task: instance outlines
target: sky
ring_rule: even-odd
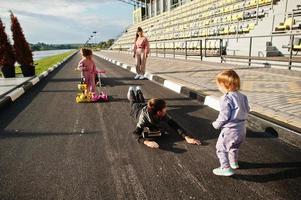
[[[97,32],[95,39],[91,42],[96,42],[105,41],[112,38],[114,39],[132,24],[132,16],[133,6],[114,0],[0,0],[0,17],[6,28],[6,32],[11,39],[9,10],[12,10],[14,14],[18,19],[23,29],[23,31],[28,42],[33,43],[43,42],[49,44],[60,44],[85,43],[94,30]]]

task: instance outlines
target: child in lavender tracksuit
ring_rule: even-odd
[[[230,176],[234,174],[234,171],[231,169],[238,169],[238,154],[239,148],[245,139],[246,135],[246,121],[248,113],[250,109],[248,104],[248,100],[246,96],[238,91],[240,88],[240,78],[234,70],[225,70],[217,75],[216,82],[219,89],[224,95],[221,100],[220,105],[220,112],[218,118],[212,124],[215,129],[222,129],[218,139],[216,146],[217,151],[216,152],[220,163],[220,167],[213,170],[213,174],[221,176]]]
[[[95,94],[95,74],[97,73],[96,68],[96,66],[92,58],[92,50],[83,48],[82,50],[81,48],[81,53],[83,57],[79,63],[78,65],[78,69],[83,72],[81,76],[84,78],[84,81],[87,85],[88,92],[90,92],[93,94]]]

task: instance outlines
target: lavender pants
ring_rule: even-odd
[[[246,136],[246,127],[243,125],[238,127],[232,128],[223,128],[219,136],[216,146],[216,152],[217,156],[219,159],[220,164],[222,168],[226,168],[230,167],[229,162],[233,163],[238,161],[238,154],[239,148],[244,141]]]

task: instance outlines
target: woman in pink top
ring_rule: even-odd
[[[81,60],[78,65],[78,68],[82,71],[82,75],[84,79],[84,82],[87,84],[88,92],[91,92],[93,95],[95,92],[95,82],[96,66],[93,60],[92,59],[92,50],[83,48],[81,50],[83,58]]]
[[[135,40],[134,47],[134,53],[133,57],[136,58],[136,70],[137,76],[136,74],[135,79],[145,79],[145,75],[144,77],[145,71],[146,59],[147,59],[149,52],[150,54],[150,49],[148,39],[144,36],[143,31],[141,27],[138,27]]]

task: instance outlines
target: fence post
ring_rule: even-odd
[[[200,40],[200,50],[201,62],[203,60],[202,47],[202,40]]]
[[[271,8],[273,11],[274,8],[273,7],[274,1],[272,0],[271,3]]]
[[[288,62],[289,66],[288,69],[291,70],[292,60],[293,51],[294,41],[294,35],[292,35],[291,38],[290,46],[290,50],[289,63]]]
[[[187,41],[185,41],[185,58],[187,61]]]
[[[291,18],[292,16],[292,21],[290,25],[290,33],[292,33],[292,28],[294,20],[294,12],[293,10],[292,14]]]
[[[173,58],[175,58],[175,42],[173,42]]]
[[[259,5],[259,1],[257,1],[256,12],[256,25],[258,25],[258,17]],[[274,0],[272,0],[272,1],[273,1]]]
[[[251,66],[251,58],[252,52],[251,54],[252,50],[252,37],[250,37],[249,51],[249,56],[248,60],[249,58],[248,66]]]
[[[205,39],[205,50],[204,48],[205,52],[205,57],[207,57],[207,39]]]
[[[164,49],[163,48],[164,54],[164,59],[165,57],[165,42],[162,44],[164,45],[163,47]]]
[[[222,46],[222,39],[220,39],[220,46],[219,44],[220,50],[219,48],[220,53],[221,63],[223,62],[222,53],[222,49],[223,51]]]
[[[275,14],[273,14],[272,27],[272,28],[271,32],[275,31],[274,30],[275,16]],[[272,44],[273,40],[273,36],[271,36],[271,40],[270,40]]]

